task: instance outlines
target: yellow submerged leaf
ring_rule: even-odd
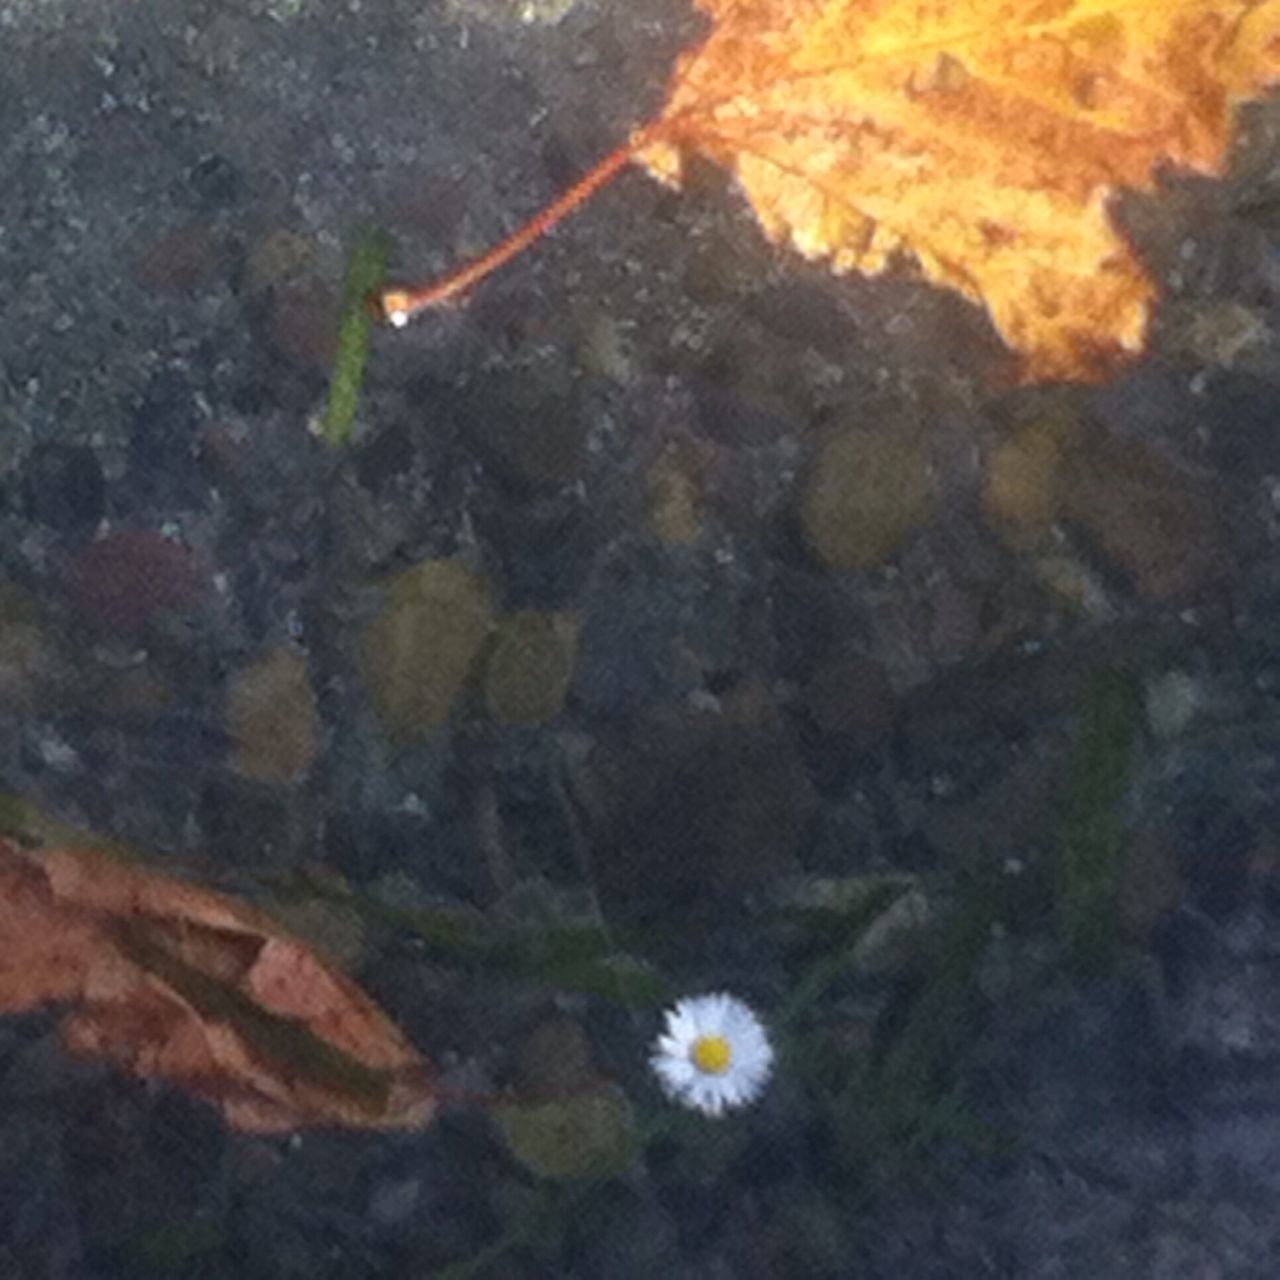
[[[694,150],[736,175],[768,237],[843,272],[878,274],[899,259],[916,262],[927,278],[984,305],[1003,338],[1020,356],[1023,381],[1098,379],[1144,348],[1156,286],[1113,221],[1112,201],[1119,190],[1149,191],[1165,170],[1217,175],[1225,169],[1237,104],[1262,94],[1280,78],[1280,0],[694,0],[712,23],[705,41],[679,58],[664,110],[522,227],[478,258],[425,285],[386,288],[368,300],[379,317],[394,325],[460,296],[567,216],[634,159],[663,181],[680,182],[682,155]]]
[[[695,149],[736,174],[768,236],[842,271],[881,272],[900,255],[915,259],[926,276],[985,306],[1006,342],[1022,355],[1025,379],[1093,379],[1144,345],[1155,286],[1112,221],[1110,203],[1116,189],[1148,190],[1164,166],[1215,175],[1225,165],[1236,103],[1259,94],[1280,75],[1280,0],[696,0],[714,24],[705,43],[682,57],[664,114],[633,138],[637,158],[659,177],[678,180],[681,150]]]

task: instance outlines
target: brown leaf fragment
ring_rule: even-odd
[[[432,1117],[436,1097],[426,1062],[358,987],[253,907],[186,881],[140,869],[91,850],[62,848],[31,853],[0,840],[0,1012],[16,1012],[55,1002],[69,1006],[61,1027],[64,1043],[72,1053],[105,1059],[132,1075],[166,1080],[218,1106],[233,1128],[272,1133],[312,1125],[386,1129],[423,1127]]]
[[[300,780],[311,766],[319,748],[322,730],[305,657],[284,646],[270,650],[230,679],[227,695],[227,717],[234,745],[233,765],[243,777],[270,783],[291,783]]]

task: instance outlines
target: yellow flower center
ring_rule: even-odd
[[[690,1050],[690,1059],[698,1070],[707,1074],[722,1074],[727,1071],[731,1063],[732,1051],[729,1041],[725,1037],[717,1035],[704,1035],[695,1040]]]

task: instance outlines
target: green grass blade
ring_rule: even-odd
[[[365,298],[384,281],[389,253],[389,237],[381,231],[364,232],[356,241],[348,257],[344,285],[338,343],[326,406],[319,423],[319,435],[330,447],[341,447],[349,443],[353,430],[360,391],[364,379],[372,320],[365,306]]]

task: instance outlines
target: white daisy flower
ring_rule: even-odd
[[[773,1051],[761,1022],[747,1005],[731,995],[719,993],[684,999],[666,1013],[664,1030],[654,1045],[650,1063],[669,1097],[713,1116],[756,1100],[772,1071]]]

